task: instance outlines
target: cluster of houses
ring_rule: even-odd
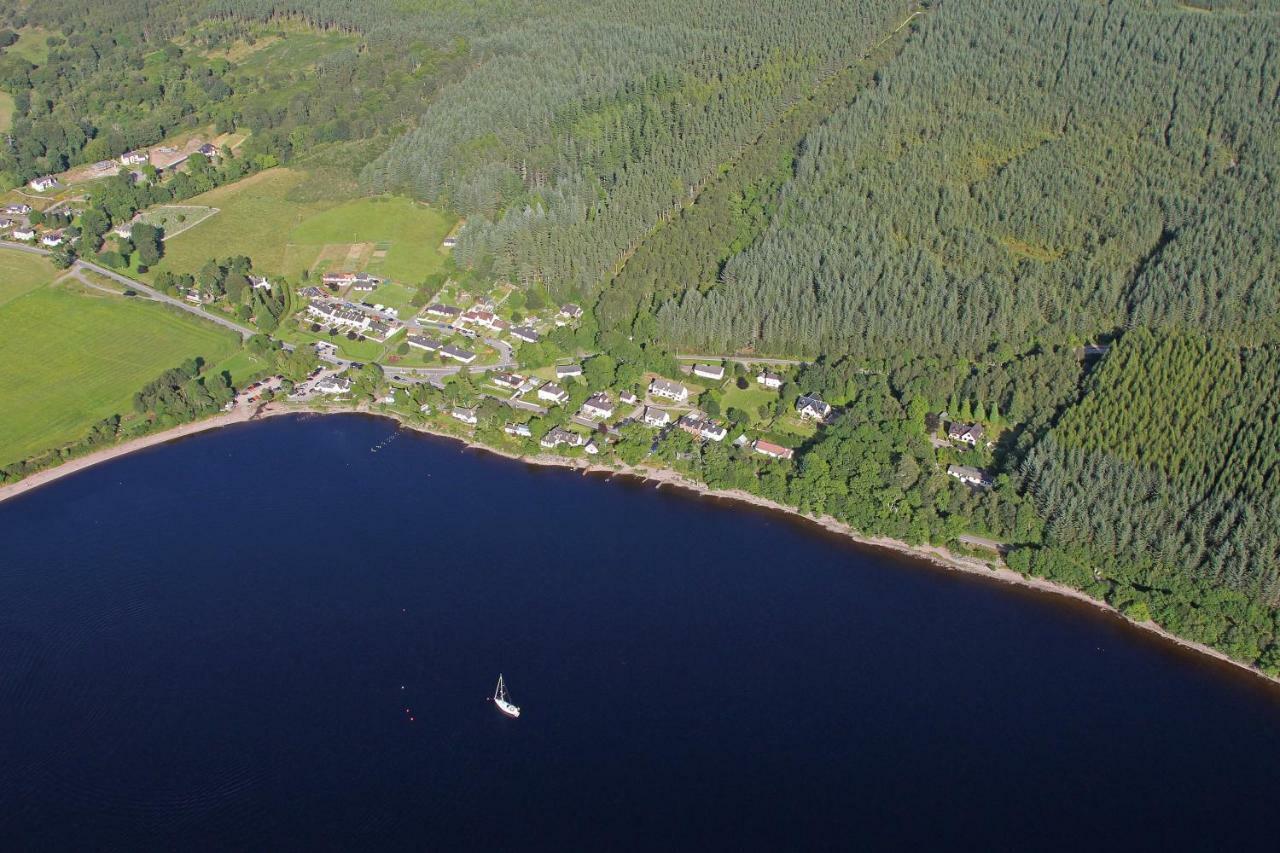
[[[406,341],[410,347],[430,353],[435,353],[465,365],[471,365],[476,359],[478,354],[451,344],[445,344],[433,338],[417,334],[408,334]]]
[[[354,291],[363,292],[374,292],[382,282],[382,279],[364,272],[327,272],[322,275],[322,284],[334,288],[349,287]]]
[[[384,340],[399,329],[399,325],[383,319],[349,303],[332,302],[312,299],[307,306],[307,314],[318,322],[380,340]]]
[[[92,177],[101,177],[120,167],[131,168],[153,165],[152,152],[142,149],[135,149],[124,152],[115,159],[101,160],[92,165]],[[154,163],[158,168],[171,169],[188,160],[188,155],[171,146],[160,146],[153,151],[157,156]],[[43,193],[63,186],[55,175],[45,175],[34,178],[28,182],[28,187],[33,191]],[[220,157],[221,153],[215,145],[206,142],[198,146],[195,151],[212,161]],[[141,172],[136,171],[131,174],[135,181],[142,178]]]

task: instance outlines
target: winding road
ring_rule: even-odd
[[[88,270],[115,281],[153,301],[170,305],[236,332],[245,340],[258,333],[254,330],[224,317],[209,313],[185,301],[167,295],[146,284],[102,266],[82,259],[77,259],[69,269],[76,271]],[[43,256],[49,256],[53,253],[40,247],[6,241],[0,241],[0,248],[7,249]]]

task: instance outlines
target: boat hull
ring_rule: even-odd
[[[502,699],[495,699],[495,705],[502,713],[510,717],[515,718],[520,717],[520,708]]]

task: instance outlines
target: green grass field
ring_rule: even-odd
[[[297,203],[285,198],[290,190],[306,179],[305,173],[277,167],[189,199],[186,206],[218,207],[221,212],[198,225],[165,241],[165,258],[153,270],[168,269],[178,273],[198,271],[209,258],[242,255],[252,258],[256,269],[267,274],[296,276],[311,265],[321,247],[308,247],[311,253],[291,253],[287,235],[301,222],[324,209],[333,206],[335,202]]]
[[[55,271],[49,262],[40,256],[14,251],[2,251],[0,255],[0,308],[32,290],[49,283],[55,275]]]
[[[723,395],[721,399],[721,409],[726,412],[731,407],[741,408],[751,416],[753,424],[759,421],[755,414],[761,405],[770,403],[777,399],[777,392],[762,388],[755,384],[753,380],[748,380],[753,383],[746,389],[740,389],[731,383],[731,387]]]
[[[376,197],[353,200],[313,216],[294,228],[289,238],[291,243],[301,246],[350,246],[371,244],[366,271],[403,283],[417,283],[442,268],[445,258],[439,249],[441,242],[452,227],[454,220],[439,211],[400,197]],[[342,267],[341,259],[335,259],[334,268]]]
[[[15,44],[6,49],[6,53],[23,58],[35,65],[42,65],[48,58],[48,46],[46,40],[54,32],[35,27],[25,28],[19,32],[19,39]]]
[[[101,295],[70,284],[51,284],[55,271],[38,257],[15,276],[9,273],[15,253],[5,253],[0,259],[5,301],[0,306],[0,423],[0,464],[7,464],[78,438],[97,420],[115,413],[129,414],[132,395],[162,371],[196,355],[214,364],[227,358],[240,347],[235,334],[169,309],[120,296]]]
[[[184,205],[162,205],[151,208],[144,212],[140,218],[145,223],[164,229],[166,242],[187,230],[195,227],[218,212],[215,208],[204,206]]]
[[[184,204],[184,208],[214,207],[221,212],[180,233],[174,234],[165,242],[165,257],[153,271],[196,272],[210,258],[246,254],[261,273],[299,278],[304,270],[320,273],[328,269],[363,270],[413,285],[440,269],[446,260],[437,247],[452,225],[452,219],[435,210],[403,198],[387,197],[353,199],[335,198],[297,201],[290,192],[311,178],[305,171],[275,168],[195,197]],[[393,291],[376,300],[401,308],[413,292],[397,294]]]

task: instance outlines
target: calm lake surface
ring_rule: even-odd
[[[1280,690],[1157,641],[1091,609],[860,549],[791,519],[627,481],[530,468],[364,417],[298,417],[234,427],[118,459],[0,505],[0,835],[5,850],[308,849],[1076,849],[1276,849],[1274,790],[1280,746]],[[524,716],[506,720],[487,700],[501,671]]]

